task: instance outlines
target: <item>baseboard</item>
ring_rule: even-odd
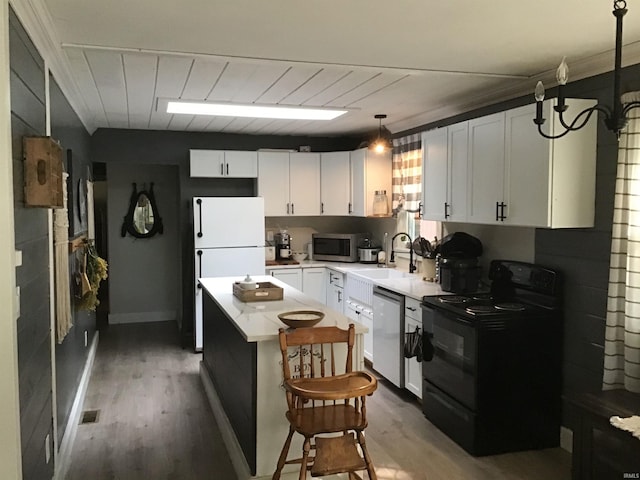
[[[109,314],[108,319],[109,324],[145,323],[151,322],[168,321],[176,320],[176,311],[160,311],[158,312],[141,312],[117,314]]]
[[[573,431],[563,426],[562,426],[560,430],[560,444],[561,448],[571,453],[572,453],[573,439]]]
[[[63,437],[60,443],[53,480],[64,480],[70,465],[71,453],[77,432],[78,425],[81,415],[88,386],[97,350],[100,332],[96,331],[91,344],[80,381],[68,419]]]

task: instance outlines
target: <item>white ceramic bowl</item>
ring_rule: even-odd
[[[292,254],[294,260],[300,263],[306,259],[308,255],[306,252],[294,252],[293,255]]]

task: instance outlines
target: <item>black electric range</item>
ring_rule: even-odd
[[[491,263],[489,277],[492,282],[490,291],[476,294],[425,296],[422,301],[424,350],[428,353],[423,360],[423,412],[427,418],[473,455],[484,455],[555,446],[559,443],[562,326],[560,313],[559,274],[542,266],[512,261],[496,260]]]

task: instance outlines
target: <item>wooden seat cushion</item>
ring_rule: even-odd
[[[286,416],[289,421],[294,427],[296,431],[306,436],[312,436],[317,434],[338,432],[346,430],[361,430],[365,428],[367,424],[365,419],[362,414],[355,409],[353,405],[338,404],[338,405],[317,406],[312,408],[300,408],[295,410],[294,413],[287,411]]]

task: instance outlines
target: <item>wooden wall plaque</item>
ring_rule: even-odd
[[[63,202],[62,175],[63,171],[62,154],[62,147],[50,137],[24,137],[23,142],[25,201],[26,206],[39,207],[61,208],[64,206]]]

